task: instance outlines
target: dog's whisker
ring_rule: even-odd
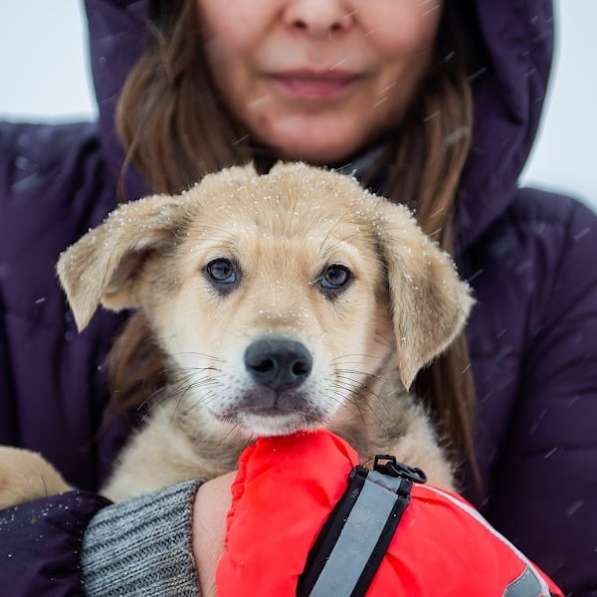
[[[231,418],[230,423],[232,426],[228,433],[225,435],[222,441],[227,442],[232,435],[240,429],[240,425],[236,421],[232,421],[232,419]]]
[[[352,395],[354,394],[354,388],[352,387],[346,386],[343,382],[337,381],[335,381],[330,384],[332,388],[333,387],[339,388],[346,391],[347,393],[346,399],[347,397],[347,399]]]
[[[358,384],[362,387],[364,391],[368,392],[374,396],[379,399],[380,397],[379,395],[365,385],[363,378],[359,379],[355,379],[349,375],[351,370],[336,370],[339,372],[346,371],[345,375],[338,375],[335,370],[335,375],[336,379],[341,379],[348,380],[353,383]],[[387,379],[387,376],[380,376],[373,374],[368,374],[368,378],[369,377],[375,378],[379,380],[383,380]],[[356,371],[357,374],[362,374],[364,372]]]
[[[217,397],[217,394],[212,387],[205,388],[204,386],[200,386],[201,390],[202,388],[204,391],[196,395],[193,400],[189,402],[189,411],[200,407],[206,406],[213,398]],[[196,386],[192,389],[198,389],[199,386]]]
[[[343,406],[345,403],[345,397],[342,393],[336,390],[331,387],[329,387],[324,389],[322,392],[322,396],[324,399],[328,399],[334,402],[340,406]],[[330,394],[326,394],[326,391],[332,392]]]
[[[356,367],[360,366],[364,363],[354,360],[356,361],[343,361],[338,363],[334,363],[334,370],[340,370],[335,367],[354,367],[352,370],[357,371],[366,375],[373,375],[377,367],[373,370],[371,372],[360,369],[356,369]]]
[[[160,394],[166,398],[168,396],[167,387],[160,387],[154,391],[149,394],[146,398],[137,405],[136,410],[141,411],[144,406],[149,402],[157,402],[159,398],[157,398]]]
[[[218,370],[210,366],[207,367],[189,367],[181,368],[177,369],[176,373],[178,374],[178,377],[185,376],[196,376],[198,371],[202,372],[207,371]]]
[[[337,365],[344,366],[354,366],[363,364],[359,361],[355,361],[357,360],[353,361],[344,361],[340,363],[337,363]]]
[[[192,378],[196,378],[197,372],[206,371],[219,371],[219,369],[210,366],[208,367],[184,367],[179,367],[171,372],[172,383],[178,383],[185,380]]]
[[[207,375],[201,378],[197,378],[193,376],[189,379],[172,385],[174,390],[173,397],[177,397],[177,402],[174,410],[175,414],[181,402],[191,390],[196,389],[200,387],[212,385],[217,382],[217,379],[210,375]]]
[[[349,395],[347,398],[347,402],[355,408],[360,418],[364,428],[366,428],[367,424],[365,417],[365,414],[363,408],[363,404],[353,396]],[[370,411],[374,418],[376,417],[376,414],[371,408]]]
[[[366,422],[361,406],[360,402],[353,397],[355,396],[347,395],[334,388],[330,386],[328,389],[334,394],[338,395],[342,399],[338,399],[331,395],[327,396],[341,405],[345,404],[347,402],[355,407],[364,427],[366,426]]]
[[[355,356],[360,356],[368,358],[377,358],[373,355],[370,355],[366,353],[346,353],[348,354],[341,355],[332,359],[331,358],[331,362],[334,362],[340,359]]]
[[[204,384],[208,384],[217,380],[212,376],[207,375],[201,378],[192,377],[186,380],[176,384],[176,389],[180,389],[191,386],[198,387]]]
[[[341,406],[344,405],[347,399],[347,396],[343,393],[336,389],[330,386],[328,389],[332,394],[328,396],[328,397]]]
[[[354,388],[361,389],[366,389],[364,385],[361,380],[356,380],[348,376],[335,374],[334,377],[337,381],[343,380],[345,384],[346,383],[350,382]]]
[[[364,425],[366,424],[364,412],[363,412],[365,408],[368,411],[372,419],[377,423],[383,422],[383,418],[381,416],[367,401],[359,400],[354,396],[348,394],[345,401],[354,406],[361,417]]]
[[[342,372],[350,371],[352,370],[338,370],[334,369],[334,373],[333,374],[336,379],[347,379],[353,383],[358,384],[363,387],[364,390],[368,388],[366,383],[368,378],[385,379],[385,376],[381,376],[374,374],[365,374],[361,371],[355,370],[359,375],[365,375],[359,379],[355,379],[348,373],[339,374]],[[379,398],[375,392],[373,395]]]
[[[209,392],[199,396],[198,399],[186,403],[186,410],[183,414],[187,416],[194,410],[198,408],[203,408],[209,404],[211,400],[219,395],[215,392]],[[174,416],[179,408],[182,401],[190,391],[204,385],[200,386],[196,384],[193,384],[188,387],[183,395],[179,396],[173,415]]]
[[[345,384],[345,387],[349,388],[356,394],[360,394],[361,390],[365,389],[357,382],[351,379],[344,377],[340,375],[336,375],[335,378],[337,383]]]
[[[209,358],[209,359],[216,360],[223,362],[225,362],[225,360],[215,356],[204,353],[193,351],[184,351],[186,352],[182,352],[172,353],[172,356],[183,355],[197,355]]]
[[[200,377],[200,373],[196,372],[186,372],[188,373],[178,375],[175,380],[172,381],[171,386],[175,389],[183,386],[190,383],[196,383],[207,380],[217,379],[219,377],[212,375],[208,374]]]
[[[218,397],[218,393],[214,392],[209,392],[202,395],[199,399],[192,402],[189,408],[188,412],[199,408],[203,408],[209,405],[212,401]]]
[[[207,379],[216,379],[220,376],[208,373],[200,377],[206,370],[198,371],[190,371],[179,374],[173,384],[174,385],[182,384],[190,382],[195,382]]]
[[[206,370],[221,371],[221,369],[212,365],[204,367],[180,367],[176,370],[181,373],[185,373],[189,372],[192,373],[198,371]]]
[[[338,380],[336,376],[336,381],[330,385],[346,390],[348,393],[345,399],[358,407],[362,406],[366,407],[371,413],[374,418],[379,421],[382,420],[379,414],[366,400],[358,400],[358,396],[361,392],[370,394],[377,398],[379,403],[386,412],[386,416],[390,414],[387,408],[381,400],[379,400],[379,396],[374,392],[368,388],[364,387],[359,387],[359,393],[355,392],[354,386],[350,386],[344,381]]]
[[[386,379],[386,376],[382,376],[372,373],[362,371],[353,369],[335,369],[335,372],[342,373],[354,373],[359,374],[364,376],[362,377],[370,377],[378,379]]]
[[[174,409],[172,415],[172,420],[176,419],[182,400],[186,397],[187,393],[191,390],[193,384],[189,384],[181,393],[180,389],[178,392],[178,396],[176,396],[176,401]]]

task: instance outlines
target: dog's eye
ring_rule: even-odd
[[[232,261],[224,258],[218,258],[208,263],[205,269],[211,280],[221,285],[228,285],[233,284],[237,281],[238,273]]]
[[[323,273],[319,280],[320,286],[325,290],[338,290],[347,284],[351,278],[351,273],[349,269],[342,265],[335,264],[328,267]]]

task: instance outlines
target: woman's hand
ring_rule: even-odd
[[[216,593],[215,578],[216,567],[223,548],[224,541],[226,516],[231,504],[231,486],[237,473],[234,471],[209,481],[202,485],[196,493],[193,509],[192,547],[198,573],[201,597],[215,597]]]

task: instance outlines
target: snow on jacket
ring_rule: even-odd
[[[597,217],[575,199],[516,186],[536,133],[551,63],[553,39],[552,5],[548,0],[470,1],[486,51],[481,70],[471,74],[475,98],[474,142],[461,183],[457,210],[459,272],[472,284],[477,302],[466,331],[477,395],[476,448],[488,495],[476,507],[572,596],[597,595],[597,437],[595,430],[597,411]],[[41,451],[76,487],[93,492],[105,477],[133,422],[122,419],[100,433],[100,419],[108,398],[102,362],[127,315],[100,311],[83,334],[78,335],[53,271],[59,252],[101,221],[115,205],[115,187],[124,155],[114,132],[114,109],[125,77],[144,48],[147,8],[145,0],[87,0],[92,66],[99,109],[99,122],[50,126],[0,122],[0,442]],[[61,595],[80,590],[77,551],[63,536],[68,530],[63,509],[54,506],[45,513],[43,533],[60,569]],[[35,541],[35,531],[20,523],[29,515],[14,512],[0,520],[0,588],[20,573],[12,558],[4,557],[13,546]],[[91,493],[81,492],[67,513],[85,525],[90,512],[104,503]],[[149,191],[134,171],[125,180],[131,200]],[[49,574],[32,547],[29,565],[42,580]]]

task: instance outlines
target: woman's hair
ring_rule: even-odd
[[[169,10],[155,27],[149,46],[128,77],[117,108],[117,129],[126,150],[123,174],[130,163],[134,164],[154,191],[175,194],[190,186],[206,174],[234,164],[244,164],[253,157],[248,132],[231,118],[220,102],[207,64],[194,0],[171,0]],[[395,132],[378,167],[385,172],[384,194],[395,202],[409,205],[423,230],[437,240],[442,249],[454,254],[454,216],[456,191],[470,145],[472,121],[472,99],[467,73],[464,27],[451,7],[455,3],[446,3],[432,61],[416,95],[416,100]],[[418,375],[414,390],[426,406],[438,428],[442,442],[454,463],[461,464],[467,459],[479,483],[479,476],[473,446],[474,389],[465,336],[461,335],[444,354]],[[141,404],[165,385],[165,359],[142,313],[138,312],[131,317],[108,356],[108,367],[113,398],[106,412],[107,416]],[[368,180],[376,175],[373,167]]]

